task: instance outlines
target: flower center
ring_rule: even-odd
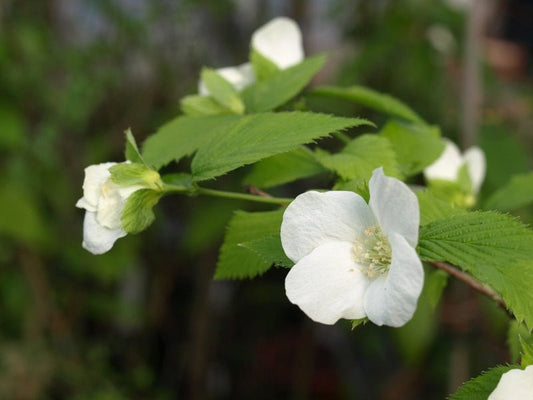
[[[390,244],[387,238],[380,228],[379,226],[371,226],[365,230],[363,235],[357,238],[354,243],[353,250],[355,260],[361,267],[362,272],[370,278],[376,277],[385,273],[389,270],[392,256],[392,252]]]

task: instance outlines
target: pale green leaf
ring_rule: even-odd
[[[242,117],[233,124],[217,130],[216,135],[212,135],[212,141],[200,147],[193,160],[191,166],[194,178],[199,181],[213,178],[245,165],[253,163],[267,157],[293,150],[302,144],[309,143],[328,134],[351,127],[370,124],[364,119],[335,117],[323,114],[296,112],[285,112],[281,113],[269,113],[249,115]]]
[[[237,114],[242,114],[244,111],[244,105],[235,87],[219,74],[215,71],[204,67],[201,73],[201,80],[209,92],[210,97],[211,97],[223,107]]]
[[[260,161],[254,165],[252,171],[244,178],[244,183],[253,185],[260,188],[267,188],[291,182],[295,180],[312,176],[325,171],[321,164],[316,161],[314,154],[310,150],[303,148],[299,148],[289,152],[276,155]]]
[[[487,209],[497,209],[503,211],[510,211],[533,203],[533,172],[517,175],[513,176],[509,182],[491,195],[483,205]]]
[[[507,344],[509,349],[510,359],[514,364],[519,361],[522,350],[521,338],[527,338],[526,341],[533,343],[533,339],[524,324],[520,322],[513,319],[509,324],[509,328],[507,334]]]
[[[533,327],[533,268],[533,232],[513,217],[493,212],[473,212],[434,221],[421,227],[418,247],[418,251],[422,259],[428,261],[447,261],[459,267],[472,275],[481,282],[489,285],[501,295],[509,308],[519,321],[525,321],[529,328]]]
[[[458,389],[456,393],[451,396],[448,400],[487,400],[488,396],[494,391],[502,375],[512,369],[518,366],[499,366],[484,372],[479,376],[466,382]]]
[[[420,225],[426,225],[435,220],[447,218],[456,215],[465,214],[468,212],[461,208],[452,205],[438,198],[427,190],[421,190],[416,192],[419,203],[420,213]]]
[[[125,132],[126,139],[125,154],[125,159],[130,161],[133,163],[144,163],[143,157],[141,155],[134,137],[129,127]]]
[[[118,163],[109,168],[111,179],[115,184],[122,186],[131,186],[138,185],[154,189],[160,189],[162,184],[159,174],[155,171],[143,164],[135,163]]]
[[[131,234],[140,232],[144,230],[154,221],[155,217],[152,209],[157,203],[161,197],[161,193],[150,189],[142,189],[134,192],[126,201],[122,214],[121,223],[124,230]]]
[[[324,167],[336,172],[343,180],[362,179],[369,179],[375,169],[382,166],[386,175],[401,178],[402,176],[398,168],[396,156],[390,142],[386,139],[376,135],[366,134],[353,139],[340,153],[330,154],[324,151],[317,150],[317,159]]]
[[[433,269],[430,271],[426,270],[425,273],[424,296],[425,296],[429,304],[433,310],[436,308],[444,290],[447,285],[449,276],[447,273],[441,270],[430,267]]]
[[[359,104],[394,117],[398,117],[408,121],[419,122],[423,122],[422,118],[417,115],[411,108],[399,100],[389,95],[381,93],[369,88],[361,86],[353,86],[344,88],[331,86],[322,86],[315,89],[310,93],[313,95],[318,95],[326,97],[341,99]]]
[[[192,116],[205,116],[210,115],[229,114],[233,114],[233,112],[224,107],[217,102],[212,98],[208,96],[194,95],[190,95],[181,99],[180,104],[182,112],[187,115]]]
[[[444,149],[445,144],[440,138],[440,131],[438,127],[428,125],[419,123],[405,122],[390,120],[380,131],[379,135],[388,139],[391,143],[397,155],[398,162],[403,173],[407,176],[413,175],[419,173],[426,167],[432,164],[440,155]]]
[[[242,116],[232,115],[216,115],[218,116],[195,117],[183,116],[176,118],[162,126],[156,133],[151,136],[144,142],[143,151],[143,156],[147,164],[155,167],[158,169],[172,161],[179,161],[182,157],[192,155],[199,147],[204,146],[209,143],[212,137],[219,136],[229,129],[232,125],[241,120]]]
[[[273,62],[252,47],[250,54],[250,61],[252,64],[257,80],[260,81],[264,80],[280,72],[280,68]]]
[[[307,59],[296,65],[272,74],[263,80],[258,81],[243,90],[242,95],[246,108],[247,113],[269,111],[284,104],[295,96],[309,83],[312,78],[322,67],[325,61],[325,56],[319,55]]]
[[[286,256],[282,246],[279,232],[262,238],[241,243],[240,246],[252,251],[262,258],[265,262],[284,267],[289,267],[295,264]]]
[[[520,336],[519,337],[521,345],[521,366],[524,368],[529,365],[533,365],[533,344],[531,340],[531,335],[529,334],[525,336],[524,337]]]
[[[228,226],[220,253],[215,275],[215,279],[239,279],[250,278],[262,274],[272,266],[272,260],[267,260],[257,253],[243,246],[244,243],[256,241],[279,234],[283,213],[283,209],[265,212],[252,212],[236,211]]]
[[[351,330],[355,330],[358,326],[362,325],[364,326],[370,320],[366,317],[358,319],[350,320]]]

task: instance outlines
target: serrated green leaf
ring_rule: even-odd
[[[286,267],[290,267],[294,264],[286,255],[282,247],[279,231],[275,234],[263,237],[264,238],[244,242],[239,245],[252,251],[262,258],[265,262],[279,266]]]
[[[237,114],[244,114],[244,105],[239,94],[232,84],[230,83],[215,71],[204,67],[201,73],[201,80],[209,92],[209,95],[218,103],[223,107]]]
[[[442,200],[427,190],[421,190],[416,192],[419,203],[420,213],[420,225],[426,225],[434,220],[445,219],[457,215],[465,214],[468,212],[461,208],[452,205]]]
[[[362,179],[369,179],[372,174],[373,170],[379,167],[383,167],[386,175],[401,178],[402,176],[397,166],[396,155],[390,143],[387,139],[374,135],[366,134],[353,139],[340,153],[334,154],[330,154],[324,151],[317,150],[317,159],[324,167],[336,172],[343,180]]]
[[[432,164],[440,155],[444,149],[445,144],[440,138],[440,131],[438,127],[417,123],[403,122],[391,120],[380,131],[379,135],[388,139],[391,143],[397,155],[397,159],[401,170],[404,175],[409,176],[419,173],[426,167]]]
[[[244,243],[263,239],[279,234],[283,213],[283,209],[279,210],[264,212],[252,212],[236,211],[228,226],[220,253],[215,275],[215,279],[239,279],[250,278],[262,274],[272,266],[272,260],[266,260],[257,253],[241,245]]]
[[[198,95],[191,95],[185,97],[181,99],[180,104],[182,112],[187,115],[200,117],[203,116],[225,114],[233,114],[233,112],[224,107],[218,103],[213,99],[211,97]]]
[[[295,180],[312,176],[325,171],[321,164],[317,162],[311,150],[299,148],[289,152],[276,155],[260,161],[254,165],[252,170],[244,179],[244,183],[253,185],[259,188],[267,188],[291,182]]]
[[[344,88],[331,86],[322,86],[313,90],[310,94],[346,100],[367,107],[394,117],[398,117],[410,121],[422,123],[424,122],[421,117],[416,114],[411,108],[399,100],[389,95],[381,93],[369,88],[361,86],[353,86]]]
[[[217,131],[216,135],[212,135],[212,141],[200,147],[190,166],[195,180],[199,181],[213,178],[245,165],[255,162],[267,157],[293,150],[299,146],[325,136],[333,132],[360,125],[366,125],[370,123],[362,119],[335,117],[329,115],[314,113],[292,112],[280,112],[249,115],[242,117],[233,124]]]
[[[232,115],[219,115],[215,116],[197,117],[181,116],[171,121],[162,126],[156,133],[151,136],[144,142],[143,151],[143,156],[147,164],[153,166],[158,169],[171,162],[180,160],[182,157],[190,155],[196,151],[199,147],[207,145],[214,136],[220,136],[234,124],[241,120],[242,116]]]
[[[280,68],[273,62],[256,50],[252,47],[250,54],[250,61],[252,64],[257,80],[260,81],[264,80],[280,72]]]
[[[458,389],[456,393],[451,396],[448,400],[487,400],[488,396],[494,391],[502,375],[512,369],[518,366],[499,366],[484,372],[479,376],[466,382]]]
[[[364,325],[370,320],[366,317],[362,318],[353,320],[350,320],[351,326],[351,330],[353,330],[359,326],[362,325]]]
[[[520,358],[522,348],[521,341],[521,337],[524,337],[533,344],[533,339],[524,324],[517,321],[513,319],[509,323],[509,328],[507,334],[507,343],[509,350],[510,358],[511,362],[516,363]]]
[[[533,203],[533,172],[517,175],[513,176],[509,182],[491,195],[483,205],[484,208],[489,209],[497,209],[503,211],[510,211]]]
[[[144,164],[143,158],[141,155],[133,135],[129,127],[125,132],[126,139],[125,152],[125,159],[130,161],[133,163],[137,163]]]
[[[115,184],[122,186],[131,186],[138,185],[157,190],[161,189],[162,182],[158,173],[145,165],[137,163],[118,163],[109,168],[111,179]]]
[[[284,104],[295,96],[309,83],[312,78],[322,67],[325,61],[324,55],[319,55],[307,59],[296,65],[272,74],[263,80],[258,81],[243,90],[242,95],[247,113],[261,112],[270,111]]]
[[[159,200],[161,196],[160,192],[148,189],[142,189],[136,191],[128,197],[124,206],[121,219],[121,223],[124,230],[129,233],[132,234],[140,232],[146,229],[154,220],[155,216],[152,210]]]
[[[439,219],[421,227],[418,247],[418,251],[422,259],[426,261],[447,261],[459,267],[472,275],[481,282],[489,285],[501,295],[509,308],[519,321],[524,321],[529,328],[533,327],[533,262],[533,232],[516,219],[512,217],[494,212],[473,212],[462,215],[452,216],[446,219]]]
[[[529,334],[524,337],[520,336],[519,337],[519,338],[521,346],[521,366],[524,368],[529,365],[533,365],[533,344],[531,341],[531,335]]]

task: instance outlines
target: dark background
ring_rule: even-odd
[[[123,160],[124,130],[130,126],[139,142],[179,112],[179,98],[196,92],[199,68],[241,64],[247,59],[250,36],[255,29],[277,15],[292,16],[303,29],[306,54],[327,51],[329,62],[314,83],[363,84],[403,99],[429,122],[440,125],[444,134],[463,143],[478,143],[486,150],[489,166],[483,196],[502,185],[511,174],[530,170],[533,145],[531,1],[477,1],[476,15],[483,23],[472,44],[480,59],[479,69],[470,77],[464,68],[473,49],[468,46],[468,10],[458,1],[367,1],[91,0],[4,0],[0,2],[0,399],[105,399],[442,399],[463,381],[496,364],[511,361],[505,342],[509,321],[504,313],[460,284],[449,284],[439,308],[426,311],[403,329],[378,328],[370,324],[351,331],[348,322],[326,327],[313,323],[284,297],[283,281],[286,271],[274,268],[260,278],[244,282],[211,281],[226,222],[235,208],[258,209],[232,201],[174,196],[163,199],[156,208],[157,220],[146,232],[121,239],[107,255],[93,256],[81,248],[83,212],[73,206],[82,193],[83,169],[90,164]],[[346,104],[322,104],[332,112],[361,116],[379,122],[384,117]],[[465,111],[473,95],[463,90],[477,78],[481,102],[474,112]],[[220,181],[221,187],[243,190],[239,182],[244,170]],[[533,221],[531,208],[518,211],[527,223]],[[304,188],[289,186],[281,190],[293,196]]]

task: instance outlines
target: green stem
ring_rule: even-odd
[[[251,194],[224,191],[199,187],[192,188],[179,185],[165,184],[162,189],[166,193],[178,193],[194,195],[200,194],[217,197],[228,198],[252,201],[273,204],[277,204],[284,205],[289,203],[294,199],[290,198],[280,198],[268,196],[255,195]]]
[[[285,198],[267,197],[249,194],[224,191],[198,187],[195,192],[195,193],[218,197],[227,198],[238,199],[259,202],[273,204],[277,204],[284,205],[289,203],[294,200],[291,198]]]

